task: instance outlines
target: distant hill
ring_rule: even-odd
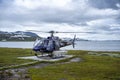
[[[19,34],[23,34],[22,33],[28,36],[35,37],[40,37],[35,33],[31,32],[27,32],[17,31],[13,33]]]
[[[38,35],[32,32],[25,32],[21,31],[11,32],[0,31],[0,41],[32,41],[37,40],[35,39],[39,37],[40,38]]]

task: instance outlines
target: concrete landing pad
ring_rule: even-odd
[[[64,55],[52,58],[47,56],[37,55],[40,57],[33,56],[21,57],[17,57],[20,59],[28,59],[41,61],[57,61],[66,59],[71,58],[74,56],[72,55]]]

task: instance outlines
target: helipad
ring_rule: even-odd
[[[57,57],[51,58],[51,57],[39,55],[39,57],[33,56],[21,57],[17,57],[20,59],[28,59],[32,60],[45,61],[57,61],[66,59],[71,58],[74,56],[72,55],[65,55]]]

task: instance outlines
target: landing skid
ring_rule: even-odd
[[[59,58],[63,58],[64,56],[67,52],[68,51],[55,51],[51,53],[41,53],[41,55],[38,55],[38,53],[35,53],[35,56],[38,58],[46,58],[44,57],[48,58],[46,57],[54,59]]]

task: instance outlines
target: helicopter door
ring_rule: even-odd
[[[46,49],[48,45],[49,40],[48,42],[47,38],[45,41],[44,39],[44,49]]]
[[[48,50],[46,51],[53,51],[55,46],[53,40],[49,40],[48,45],[46,49]]]

